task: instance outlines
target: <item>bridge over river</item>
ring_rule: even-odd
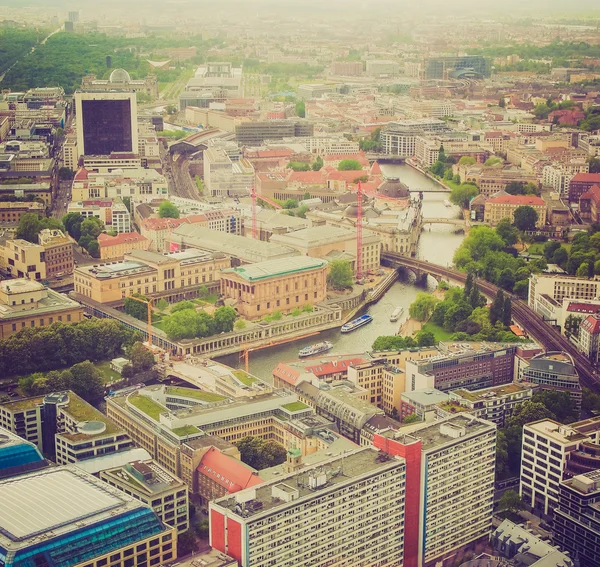
[[[574,345],[557,330],[546,323],[543,318],[515,296],[505,291],[512,299],[512,314],[514,321],[522,327],[526,333],[548,351],[564,351],[572,357],[579,374],[582,385],[592,388],[596,391],[600,391],[600,376],[586,357],[576,349]],[[466,274],[457,270],[441,266],[425,261],[406,257],[396,253],[386,252],[381,255],[381,262],[384,266],[411,271],[416,275],[417,279],[422,279],[429,275],[439,280],[453,281],[464,285]],[[477,284],[480,292],[489,298],[494,298],[500,288],[486,281],[478,280]]]

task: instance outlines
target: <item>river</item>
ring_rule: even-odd
[[[317,336],[253,352],[249,356],[249,371],[270,383],[272,379],[272,371],[280,361],[295,360],[299,349],[312,343],[324,340],[332,341],[334,348],[327,354],[360,353],[368,349],[379,335],[392,335],[396,334],[402,321],[408,316],[408,308],[415,298],[418,292],[424,290],[433,291],[437,282],[429,277],[425,288],[414,286],[414,276],[410,275],[396,282],[379,302],[369,306],[366,311],[375,318],[372,323],[352,333],[342,335],[338,329],[322,332]],[[441,193],[426,193],[427,189],[440,188],[436,183],[408,165],[382,165],[382,171],[389,177],[399,177],[410,189],[424,189],[423,215],[427,218],[455,218],[459,212],[456,206],[446,207],[444,202],[449,195]],[[454,252],[464,238],[463,233],[455,234],[453,225],[437,225],[425,226],[422,233],[416,257],[446,266],[451,264]],[[400,321],[393,323],[389,321],[389,315],[398,306],[404,307],[404,313]],[[218,359],[223,363],[236,367],[240,366],[239,355],[232,355]]]

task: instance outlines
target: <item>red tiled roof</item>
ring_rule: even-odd
[[[295,385],[296,381],[300,375],[300,372],[292,368],[288,365],[280,362],[277,366],[272,372],[274,376],[290,384],[291,385]]]
[[[591,314],[600,312],[600,305],[596,305],[585,303],[572,302],[568,304],[567,310],[568,312],[585,313]]]
[[[373,175],[382,175],[382,171],[381,169],[378,161],[375,161],[372,166],[370,170],[370,174]]]
[[[600,173],[577,173],[571,180],[571,182],[587,182],[600,183]]]
[[[121,233],[114,236],[105,233],[101,233],[98,237],[98,243],[100,248],[110,246],[127,243],[140,242],[144,242],[149,240],[140,234],[136,232],[129,232],[127,233]]]
[[[255,471],[236,459],[220,452],[217,448],[211,447],[202,458],[197,468],[198,472],[214,481],[226,489],[231,494],[249,487],[255,486],[263,483]]]
[[[589,315],[581,324],[581,329],[586,331],[591,334],[596,334],[600,333],[600,316],[594,315]]]
[[[545,206],[545,201],[540,197],[528,195],[512,195],[508,194],[506,195],[502,195],[488,199],[487,203],[494,204],[510,204],[522,206],[526,205],[533,206]]]
[[[190,215],[192,216],[177,219],[169,218],[149,218],[142,221],[143,227],[148,230],[161,230],[174,229],[183,224],[194,224],[208,221],[205,215],[199,214],[201,215]]]
[[[368,362],[366,359],[360,358],[352,358],[343,360],[331,361],[324,364],[313,365],[304,367],[306,371],[312,373],[318,377],[339,372],[345,370],[349,367]]]
[[[80,168],[77,172],[74,177],[74,180],[79,181],[87,180],[89,172],[84,168]]]
[[[596,203],[600,203],[600,186],[596,184],[591,187],[590,189],[581,195],[580,200],[588,200],[586,199],[592,200]]]
[[[288,181],[298,181],[302,183],[311,183],[316,184],[325,182],[325,179],[320,171],[304,171],[298,172],[292,171],[289,177],[288,176]]]

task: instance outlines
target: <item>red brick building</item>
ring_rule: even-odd
[[[582,219],[594,222],[600,221],[600,185],[597,184],[592,186],[589,190],[582,194],[579,200],[579,205],[580,215]]]
[[[571,180],[569,184],[569,202],[578,202],[581,196],[593,186],[593,185],[600,184],[600,173],[577,173]]]

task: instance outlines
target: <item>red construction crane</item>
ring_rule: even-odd
[[[361,183],[362,182],[358,181],[357,190],[357,220],[356,224],[357,234],[357,280],[361,281],[363,276],[362,271],[362,190]]]
[[[260,198],[256,193],[254,184],[250,193],[252,200],[252,238],[257,240],[258,236],[257,215],[257,200],[260,199],[270,205],[277,209],[281,209],[283,208],[280,204],[273,201],[261,195]]]

